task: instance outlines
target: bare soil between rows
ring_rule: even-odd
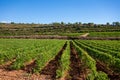
[[[34,74],[33,72],[33,68],[35,68],[36,64],[36,60],[33,60],[25,64],[25,68],[24,66],[21,70],[9,70],[9,66],[16,60],[11,61],[7,63],[3,66],[0,69],[0,80],[56,80],[56,71],[60,66],[60,60],[64,50],[66,49],[67,43],[65,43],[61,50],[58,53],[54,58],[55,59],[50,60],[46,65],[41,71],[40,74]],[[78,56],[78,54],[72,44],[71,42],[70,45],[70,68],[71,68],[68,72],[67,74],[71,77],[66,77],[61,80],[85,80],[86,78],[87,73],[87,69],[81,66],[83,65],[82,62]]]
[[[65,50],[65,49],[67,45],[67,43],[65,43],[63,47],[55,57],[55,58],[48,63],[42,70],[40,73],[40,74],[43,79],[44,80],[48,79],[46,80],[50,79],[48,80],[52,80],[56,79],[56,71],[60,65],[59,59],[60,60],[64,50]]]
[[[35,68],[36,64],[36,60],[33,60],[28,63],[26,63],[25,67],[20,70],[9,70],[9,66],[16,60],[14,59],[11,61],[6,62],[6,64],[2,65],[0,65],[0,80],[56,80],[56,71],[60,66],[60,60],[64,50],[66,49],[67,43],[65,43],[61,50],[58,53],[53,59],[49,61],[39,74],[34,74],[33,72],[33,68]],[[88,76],[89,70],[85,67],[83,66],[84,64],[81,59],[80,59],[78,54],[74,47],[73,46],[72,42],[70,42],[70,69],[67,74],[71,77],[66,77],[63,79],[61,80],[86,80],[87,74]],[[107,65],[98,60],[96,60],[96,63],[97,71],[102,71],[106,73],[110,79],[111,80],[120,80],[120,74],[116,73],[111,69],[107,67]]]
[[[107,65],[103,63],[98,60],[96,60],[97,65],[96,63],[97,71],[101,71],[106,73],[110,79],[111,80],[120,80],[120,74],[115,72],[111,69],[107,67]]]
[[[71,77],[71,79],[69,80],[86,80],[87,74],[87,68],[84,68],[83,65],[82,61],[79,57],[78,54],[73,46],[72,41],[70,44],[70,51],[71,49],[70,54],[70,61],[71,61],[70,65],[71,69],[70,68],[69,74]]]
[[[43,80],[39,78],[41,77],[40,76],[36,74],[31,74],[31,71],[33,67],[33,64],[36,62],[33,60],[27,64],[26,65],[23,69],[19,70],[11,70],[10,67],[15,61],[16,59],[11,60],[13,61],[9,61],[2,65],[0,65],[0,80]]]
[[[56,77],[56,71],[60,65],[59,61],[61,58],[61,56],[67,45],[67,43],[65,43],[61,50],[60,50],[53,60],[52,60],[44,67],[40,73],[41,74],[33,74],[33,68],[35,68],[36,64],[36,60],[33,60],[25,65],[25,67],[20,70],[11,70],[9,69],[10,65],[16,60],[10,61],[9,61],[5,64],[4,65],[0,65],[0,80],[54,80]]]

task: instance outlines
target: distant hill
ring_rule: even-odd
[[[66,33],[70,34],[71,33],[82,33],[97,32],[119,32],[120,30],[120,24],[118,24],[114,22],[114,24],[108,24],[108,23],[103,25],[103,24],[86,23],[70,23],[66,24],[62,22],[60,23],[44,24],[38,24],[30,23],[32,24],[16,23],[12,22],[10,23],[0,23],[0,36],[8,36],[13,35],[11,36],[17,35],[15,36],[20,35],[64,35]]]

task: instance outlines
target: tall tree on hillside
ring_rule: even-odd
[[[11,22],[11,24],[16,24],[13,22]]]
[[[62,22],[61,21],[61,25],[64,25],[66,23]]]
[[[107,21],[106,26],[110,26],[110,23],[108,22]]]
[[[55,22],[51,24],[53,24],[53,26],[58,27],[62,26],[61,25],[61,23]]]
[[[118,22],[113,22],[113,26],[120,26],[120,23]]]
[[[88,23],[88,26],[93,27],[94,25],[94,23]]]
[[[62,28],[63,27],[65,26],[65,23],[63,22],[60,23]]]
[[[79,26],[82,26],[82,22],[79,22]]]

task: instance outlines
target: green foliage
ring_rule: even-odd
[[[34,59],[35,61],[36,59],[36,62],[39,69],[40,67],[40,71],[42,67],[46,65],[45,64],[55,56],[62,47],[64,45],[65,41],[66,40],[42,40],[28,39],[30,40],[24,39],[20,39],[22,40],[16,39],[0,39],[0,44],[1,42],[0,47],[1,45],[0,50],[0,63],[3,64],[8,61],[13,61],[11,60],[15,59],[15,62],[11,64],[13,65],[10,66],[10,69],[20,69],[24,67],[27,62],[29,62]]]
[[[73,34],[77,35],[74,33],[82,33],[95,32],[95,33],[90,33],[92,34],[89,36],[93,37],[91,36],[99,37],[104,35],[104,37],[108,37],[107,36],[109,37],[109,35],[112,37],[117,37],[119,36],[120,38],[119,34],[120,30],[120,24],[119,26],[117,21],[117,25],[115,22],[114,25],[99,25],[92,23],[86,23],[82,24],[81,22],[72,23],[68,23],[68,24],[63,22],[59,23],[57,22],[50,24],[36,24],[30,23],[32,24],[17,23],[11,22],[11,24],[1,23],[0,24],[0,36],[16,36],[27,35],[25,36],[32,35],[64,35],[65,32],[65,36],[67,34],[68,36],[72,36],[70,35]],[[118,32],[118,34],[116,33],[113,32]],[[99,32],[99,33],[96,33],[97,32]],[[102,32],[101,34],[100,32]],[[108,31],[108,35],[107,33]],[[71,35],[73,36],[75,35]],[[112,32],[114,33],[111,33]]]
[[[68,77],[67,73],[69,69],[70,71],[70,66],[69,68],[70,62],[70,44],[68,40],[67,45],[67,46],[62,55],[61,58],[60,62],[60,66],[58,70],[57,69],[57,74],[56,78],[59,78],[67,75]]]
[[[65,40],[44,40],[45,39],[41,40],[29,39],[30,40],[24,39],[0,39],[0,65],[3,64],[4,64],[9,61],[15,60],[10,67],[11,70],[16,69],[18,70],[26,66],[26,63],[31,61],[33,60],[37,61],[35,62],[36,64],[34,68],[33,67],[33,72],[38,73],[45,67],[48,62],[54,58],[61,49],[65,42]],[[82,66],[88,69],[89,71],[88,75],[87,76],[87,80],[109,80],[107,76],[104,72],[98,71],[96,69],[96,61],[94,60],[98,60],[106,64],[107,66],[108,67],[112,69],[116,72],[119,72],[120,70],[120,53],[119,55],[120,49],[119,50],[120,45],[120,41],[116,41],[92,40],[74,40],[76,41],[71,41],[73,42],[73,46],[79,54],[79,58],[81,59],[83,64]],[[67,42],[67,46],[62,55],[61,58],[60,62],[60,66],[56,73],[57,73],[56,79],[57,78],[64,77],[66,74],[70,69],[70,44],[68,40]]]
[[[109,80],[109,79],[107,75],[108,74],[106,74],[103,72],[99,71],[97,76],[96,76],[94,80]]]
[[[105,80],[108,80],[108,78],[107,75],[104,72],[100,73],[100,72],[97,72],[97,70],[96,70],[96,61],[91,56],[89,56],[89,54],[80,47],[78,45],[76,45],[76,43],[73,42],[76,49],[80,55],[79,55],[82,60],[83,63],[86,64],[84,66],[86,66],[90,70],[90,73],[87,75],[87,80],[95,80],[95,79],[100,80],[100,78],[104,80],[105,79]],[[101,76],[103,77],[101,78]],[[99,79],[97,79],[98,77]],[[104,78],[104,79],[103,78]]]
[[[96,65],[95,67],[96,63],[95,60],[88,55],[88,53],[83,50],[73,42],[75,47],[79,54],[80,59],[82,59],[82,62],[86,64],[84,66],[88,67],[90,69],[91,73],[89,75],[90,78],[94,79],[94,77],[95,77],[97,73],[96,72]]]
[[[120,32],[90,32],[90,33],[89,37],[120,37]]]
[[[89,53],[89,55],[95,59],[96,61],[98,59],[99,60],[104,63],[105,63],[110,67],[118,68],[117,69],[117,71],[120,70],[120,66],[117,66],[120,65],[120,59],[116,58],[113,56],[111,56],[111,55],[100,51],[90,47],[83,44],[81,43],[83,42],[75,41],[75,42],[78,46],[82,48]],[[117,63],[118,65],[116,65]]]
[[[36,66],[33,71],[36,73],[40,72],[42,69],[46,64],[47,63],[55,57],[55,54],[56,56],[59,51],[60,49],[61,51],[63,44],[64,46],[65,41],[59,40],[54,40],[52,41],[51,39],[52,43],[51,42],[48,44],[52,44],[47,46],[49,47],[47,48],[41,52],[41,54],[40,58],[37,58],[36,61]]]

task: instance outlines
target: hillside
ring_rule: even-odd
[[[75,37],[77,35],[79,35],[76,33],[82,33],[97,32],[120,32],[120,25],[105,25],[101,24],[101,25],[89,23],[87,24],[75,23],[71,24],[73,23],[64,24],[66,23],[60,23],[44,24],[35,24],[31,23],[33,24],[16,23],[0,23],[0,36],[12,36],[27,35],[57,35],[64,36],[68,35],[66,36],[72,36],[70,35],[74,36],[74,34],[71,33],[75,33]]]

